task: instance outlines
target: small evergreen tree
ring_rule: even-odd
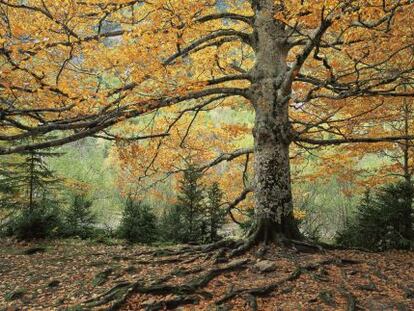
[[[132,198],[128,198],[125,203],[121,223],[119,229],[119,236],[123,238],[132,243],[143,243],[147,244],[151,243],[155,241],[157,237],[157,226],[156,217],[149,206],[141,202],[135,202]]]
[[[27,240],[49,238],[58,236],[61,234],[62,224],[62,220],[60,211],[56,201],[53,201],[44,196],[42,199],[38,200],[34,203],[35,205],[32,210],[26,208],[18,211],[6,225],[3,233],[8,236],[14,236],[22,240]]]
[[[216,181],[208,188],[207,193],[207,202],[206,206],[204,210],[204,217],[206,221],[207,225],[207,233],[206,242],[213,242],[219,240],[218,229],[222,227],[225,221],[226,211],[222,204],[223,194],[222,190],[220,189],[219,185]]]
[[[355,217],[349,220],[344,230],[340,232],[337,237],[337,242],[342,245],[350,247],[361,247],[369,249],[378,250],[408,248],[414,246],[414,212],[412,206],[414,191],[412,185],[405,182],[401,182],[383,187],[372,196],[368,191],[362,200]]]
[[[44,151],[32,151],[21,155],[13,156],[1,161],[0,174],[1,185],[0,190],[1,207],[12,208],[14,211],[7,221],[6,230],[6,234],[14,234],[21,239],[45,238],[50,234],[53,236],[57,234],[56,230],[61,224],[61,216],[58,207],[58,203],[54,192],[57,188],[59,180],[54,177],[54,172],[49,169],[46,160],[50,157],[58,156],[60,154]]]
[[[162,240],[168,242],[181,243],[186,240],[185,236],[186,232],[185,228],[183,224],[183,220],[182,213],[183,215],[182,207],[177,205],[173,205],[173,206],[165,208],[162,215],[160,219],[160,224],[159,228],[160,236]]]
[[[85,193],[75,193],[72,197],[69,207],[65,214],[65,234],[68,236],[78,236],[84,239],[91,236],[94,229],[94,225],[96,222],[96,215],[92,212],[91,208],[93,203],[90,199],[88,199]]]
[[[184,172],[183,177],[179,182],[179,192],[177,196],[177,203],[174,205],[165,209],[160,221],[160,232],[163,240],[179,243],[201,243],[209,240],[209,228],[210,224],[205,214],[206,210],[205,188],[201,182],[202,172],[199,171],[196,166],[190,164]]]
[[[181,216],[181,223],[184,229],[184,233],[181,242],[188,243],[194,243],[202,241],[203,237],[203,228],[205,228],[205,224],[203,221],[203,213],[204,205],[203,207],[204,193],[204,187],[201,182],[202,173],[193,165],[189,165],[187,169],[185,170],[183,178],[179,183],[179,189],[178,200],[176,210],[180,212]]]
[[[9,202],[13,202],[14,207],[26,208],[32,211],[36,205],[36,201],[43,200],[46,195],[51,192],[52,189],[56,189],[58,179],[54,177],[54,172],[50,170],[46,162],[47,158],[60,155],[58,153],[33,151],[18,157],[15,157],[9,161],[3,161],[0,169],[1,191],[2,197]]]

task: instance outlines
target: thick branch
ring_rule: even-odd
[[[414,139],[414,136],[386,136],[382,137],[354,137],[350,138],[332,139],[317,139],[302,137],[298,137],[293,140],[299,142],[315,145],[323,146],[336,145],[346,144],[353,143],[372,143],[393,142],[397,142],[403,140],[410,139],[410,140]]]

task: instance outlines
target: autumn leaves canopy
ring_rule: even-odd
[[[254,12],[254,1],[181,1],[37,1],[1,0],[0,4],[1,16],[1,103],[2,153],[21,151],[32,145],[47,146],[45,142],[34,142],[28,138],[57,131],[64,133],[57,138],[49,139],[52,146],[95,134],[125,119],[151,113],[165,106],[164,111],[176,114],[190,108],[194,111],[221,105],[248,109],[250,77],[249,72],[255,63]],[[413,7],[408,1],[374,1],[275,1],[274,18],[287,30],[285,40],[287,63],[292,65],[293,91],[290,97],[292,123],[299,141],[318,144],[324,136],[323,131],[340,140],[365,134],[361,127],[396,105],[396,95],[412,95],[411,84],[413,35],[411,30]],[[173,120],[167,120],[155,130],[138,129],[139,136],[162,134]],[[378,129],[369,136],[385,136]]]
[[[90,136],[113,140],[119,148],[114,152],[115,157],[129,166],[128,174],[153,177],[157,174],[180,170],[173,157],[194,158],[207,169],[225,161],[235,160],[240,170],[227,176],[242,175],[247,190],[245,175],[251,171],[249,155],[263,150],[265,133],[270,126],[276,143],[291,145],[291,158],[298,160],[305,150],[310,151],[316,146],[349,143],[389,143],[411,138],[411,133],[389,125],[400,121],[408,100],[413,96],[414,44],[414,5],[409,1],[374,0],[366,1],[331,1],[255,0],[248,1],[102,0],[98,1],[0,0],[0,155],[60,145]],[[256,116],[255,148],[251,141],[252,120],[247,121],[254,111]],[[260,188],[261,181],[255,180],[255,186]]]

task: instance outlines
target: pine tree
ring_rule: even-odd
[[[69,208],[66,212],[65,218],[66,224],[66,234],[69,236],[78,236],[82,238],[86,238],[90,236],[93,230],[93,226],[96,221],[96,216],[91,209],[93,202],[92,200],[88,199],[85,193],[75,193],[72,198]]]
[[[0,169],[0,175],[1,185],[0,189],[3,205],[7,205],[7,207],[26,208],[32,212],[38,202],[44,199],[45,195],[57,187],[58,179],[54,177],[54,172],[50,170],[46,162],[47,158],[61,155],[58,153],[34,151],[13,158],[8,161],[2,161]]]
[[[338,234],[337,238],[337,242],[345,246],[352,246],[363,247],[368,249],[379,250],[398,248],[407,248],[414,247],[414,212],[412,207],[414,190],[412,185],[405,181],[394,184],[391,184],[381,188],[372,195],[367,192],[360,205],[354,218],[350,219],[347,224],[345,229]]]
[[[183,179],[180,181],[178,199],[177,207],[180,211],[182,216],[182,223],[184,230],[183,242],[201,242],[205,229],[205,224],[203,221],[203,205],[205,188],[201,182],[202,173],[198,170],[196,166],[190,164],[184,173]]]
[[[222,205],[223,193],[219,186],[219,185],[216,181],[208,188],[207,195],[208,200],[205,209],[205,218],[207,222],[208,226],[208,235],[206,241],[209,242],[213,242],[219,240],[218,229],[223,225],[225,221],[226,209]]]
[[[122,216],[121,224],[119,228],[119,234],[121,238],[123,238],[132,243],[143,243],[147,244],[151,243],[155,241],[157,237],[157,221],[156,217],[149,206],[143,203],[138,201],[134,201],[132,198],[128,198],[125,203],[125,204]]]
[[[160,221],[160,233],[162,240],[168,242],[181,243],[186,240],[186,230],[183,225],[182,208],[177,205],[173,205],[165,208],[161,216]]]
[[[50,237],[60,234],[61,224],[61,216],[55,191],[59,184],[59,180],[54,176],[54,172],[50,170],[47,164],[47,158],[57,156],[60,154],[44,151],[31,151],[2,161],[0,172],[1,185],[0,196],[2,207],[12,208],[12,212],[8,217],[3,230],[5,235],[12,235],[25,240]]]

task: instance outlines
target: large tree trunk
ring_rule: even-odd
[[[254,132],[255,146],[254,152],[255,156],[255,188],[256,226],[254,233],[258,242],[278,241],[284,238],[299,239],[300,235],[296,223],[293,218],[293,211],[289,156],[289,147],[291,142],[290,127],[288,112],[288,101],[290,90],[281,91],[281,85],[288,70],[286,60],[288,49],[284,42],[285,30],[274,19],[276,8],[273,0],[258,0],[252,1],[255,12],[254,41],[256,56],[256,64],[252,71],[253,80],[251,94],[256,116]]]

